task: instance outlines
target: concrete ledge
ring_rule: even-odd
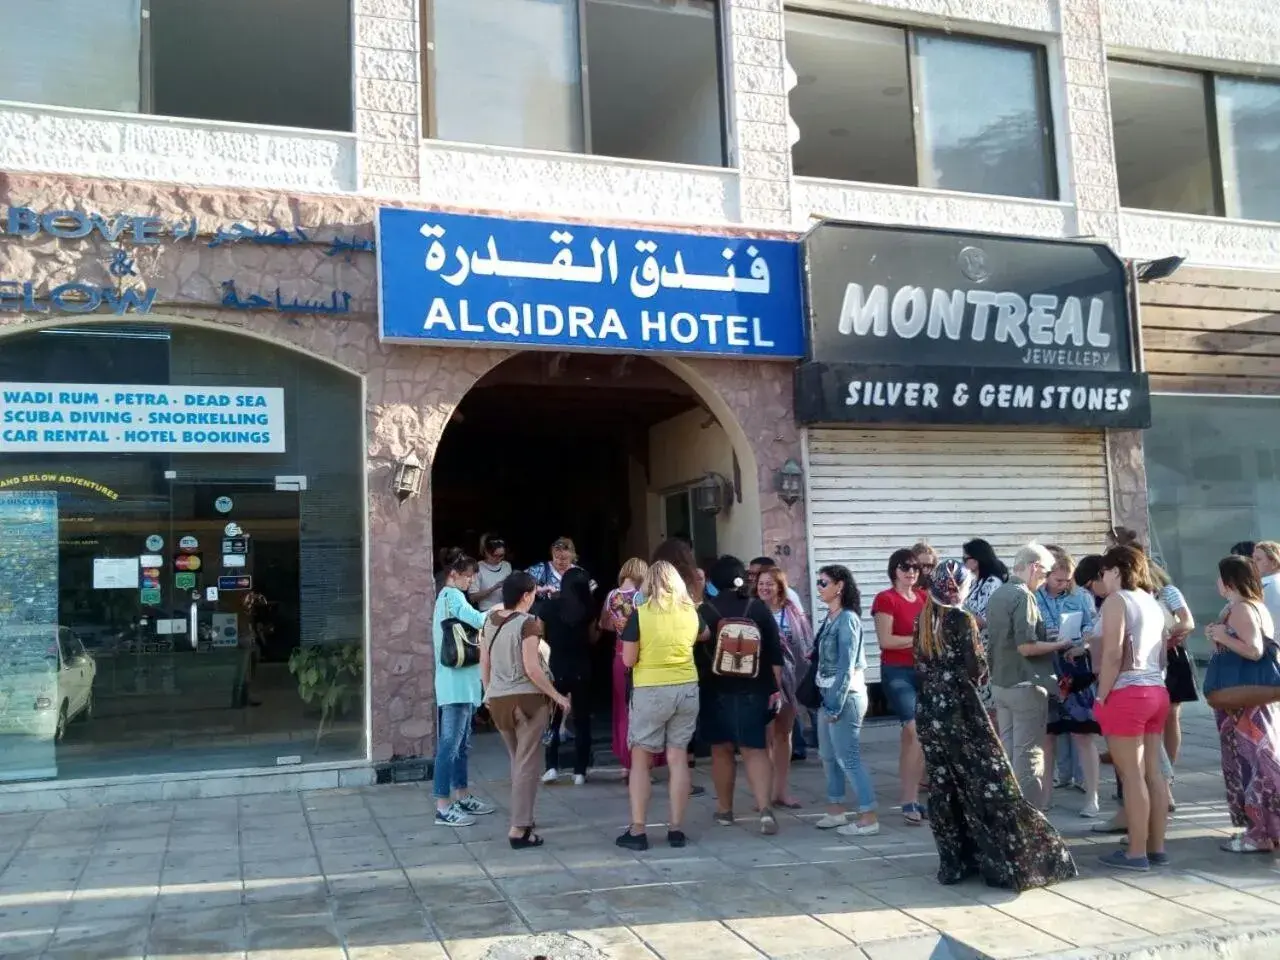
[[[1105,948],[1089,948],[1035,955],[1035,960],[1274,960],[1280,956],[1280,922],[1226,926],[1137,941],[1128,941]]]

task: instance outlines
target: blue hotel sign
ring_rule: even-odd
[[[591,226],[387,208],[379,211],[377,225],[381,338],[391,341],[440,344],[771,358],[797,358],[805,355],[799,243],[790,241]]]

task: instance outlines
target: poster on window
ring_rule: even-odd
[[[55,743],[59,726],[61,657],[58,640],[58,512],[56,492],[4,492],[0,494],[0,782],[57,777]]]

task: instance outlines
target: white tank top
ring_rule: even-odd
[[[1163,686],[1166,655],[1164,639],[1165,617],[1158,601],[1146,591],[1121,590],[1117,592],[1125,605],[1125,632],[1120,672],[1113,689],[1135,686]]]

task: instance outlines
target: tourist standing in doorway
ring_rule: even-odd
[[[977,681],[987,671],[975,616],[962,606],[975,578],[962,562],[948,558],[936,566],[928,598],[919,620],[915,653],[921,680],[919,704],[920,734],[930,780],[929,818],[940,860],[937,878],[941,884],[956,884],[978,874],[990,885],[1019,891],[1073,878],[1077,871],[1066,844],[1020,789],[978,694]]]
[[[560,537],[553,542],[550,549],[551,557],[550,561],[541,561],[528,568],[527,572],[536,580],[539,598],[560,592],[562,578],[569,569],[577,567],[578,556],[573,540],[567,537]],[[594,592],[598,584],[589,578],[590,589]]]
[[[474,816],[493,813],[495,808],[470,793],[468,779],[468,757],[473,715],[483,699],[480,666],[449,667],[439,662],[439,652],[444,644],[443,623],[456,619],[476,632],[483,626],[484,616],[469,603],[466,596],[477,571],[477,562],[466,555],[455,558],[448,569],[432,613],[432,631],[437,660],[434,683],[439,722],[434,770],[435,824],[457,828],[474,824]]]
[[[872,612],[881,653],[881,683],[890,709],[901,725],[899,769],[901,785],[901,809],[905,822],[911,826],[920,826],[926,811],[918,801],[924,769],[924,762],[917,734],[916,713],[918,683],[912,648],[916,622],[925,600],[925,594],[917,589],[919,566],[911,549],[895,550],[888,561],[888,575],[892,586],[878,594],[873,601]]]
[[[481,611],[486,612],[501,603],[502,591],[502,583],[512,574],[512,567],[506,558],[506,545],[504,540],[497,535],[486,533],[480,539],[480,559],[476,576],[469,593],[469,598],[475,607]]]
[[[741,621],[748,621],[759,638],[757,673],[752,677],[730,674],[713,658],[700,713],[701,733],[712,748],[712,776],[717,797],[716,823],[732,826],[736,775],[735,750],[740,751],[760,819],[760,831],[767,836],[777,832],[778,824],[772,807],[773,771],[768,752],[768,729],[781,704],[783,658],[777,624],[767,607],[757,598],[747,595],[746,570],[740,560],[728,555],[716,560],[709,577],[719,593],[702,604],[701,616],[709,631],[708,643],[714,651],[730,631],[739,631]]]
[[[1057,690],[1053,655],[1071,646],[1071,640],[1050,641],[1034,595],[1054,565],[1054,557],[1041,545],[1032,541],[1017,552],[1011,577],[991,595],[987,608],[991,688],[997,711],[999,733],[1023,794],[1033,805],[1041,802],[1044,795],[1045,764],[1044,743],[1047,727],[1050,689]]]
[[[1222,764],[1232,824],[1245,830],[1222,845],[1224,851],[1241,854],[1270,853],[1280,848],[1280,704],[1274,703],[1240,710],[1215,710],[1221,740]],[[1205,629],[1216,656],[1226,650],[1252,661],[1262,657],[1267,645],[1276,643],[1275,621],[1264,602],[1262,585],[1250,561],[1232,556],[1219,562],[1218,590],[1228,604],[1221,618]]]
[[[690,794],[690,779],[687,751],[698,718],[699,694],[693,651],[703,629],[696,605],[676,568],[664,560],[651,564],[641,587],[642,597],[622,633],[624,665],[632,671],[633,687],[628,724],[628,737],[632,750],[632,771],[628,786],[631,820],[627,830],[615,840],[618,846],[634,850],[648,849],[646,822],[651,791],[650,759],[653,754],[665,753],[669,768],[669,797],[668,844],[681,848],[687,841],[682,828]]]
[[[871,776],[861,757],[861,728],[869,704],[865,678],[866,656],[861,617],[861,598],[851,571],[839,564],[821,567],[816,582],[818,597],[828,607],[816,639],[815,686],[822,701],[818,731],[819,747],[827,783],[828,812],[815,824],[820,829],[832,829],[845,836],[869,836],[879,833],[876,798]],[[852,824],[844,807],[846,783],[853,787],[857,803],[856,819]]]
[[[623,662],[622,635],[640,597],[639,591],[649,565],[641,558],[630,558],[622,567],[618,576],[618,586],[609,593],[602,608],[599,625],[602,633],[612,634],[615,644],[612,678],[612,749],[623,769],[623,780],[628,778],[631,768],[631,751],[628,741],[627,715],[631,681],[630,672]],[[665,756],[653,756],[653,762],[656,767],[665,764]]]
[[[590,684],[591,630],[594,613],[589,576],[582,568],[572,567],[563,573],[558,592],[546,598],[538,607],[539,617],[545,625],[547,641],[550,651],[550,667],[556,688],[569,699],[571,706],[567,711],[556,707],[549,729],[551,736],[546,746],[544,782],[551,783],[557,781],[562,725],[567,717],[572,720],[574,731],[574,759],[573,778],[575,785],[585,784],[592,746],[590,726],[591,696]]]
[[[481,636],[480,671],[489,711],[507,749],[510,760],[511,787],[509,844],[513,850],[541,846],[544,840],[534,834],[534,811],[541,767],[538,754],[541,735],[548,722],[551,704],[566,711],[570,705],[568,699],[553,687],[548,666],[549,649],[543,639],[543,624],[528,612],[535,599],[536,584],[527,573],[515,573],[503,582],[500,600],[504,609],[492,611],[485,620]]]
[[[1101,609],[1102,626],[1095,663],[1099,674],[1095,713],[1124,789],[1124,802],[1129,839],[1127,853],[1119,849],[1101,858],[1105,864],[1117,869],[1148,871],[1151,863],[1167,863],[1164,846],[1168,815],[1168,793],[1159,759],[1170,700],[1164,682],[1165,646],[1165,616],[1151,592],[1152,585],[1146,555],[1135,546],[1114,547],[1102,557],[1102,580],[1109,594]]]
[[[773,567],[761,569],[757,582],[757,596],[769,609],[777,624],[783,661],[781,681],[782,705],[770,727],[770,751],[774,774],[772,800],[774,806],[797,810],[803,805],[791,797],[789,782],[792,754],[792,738],[799,707],[796,698],[796,686],[806,670],[813,646],[813,634],[807,618],[798,605],[787,599],[789,589],[786,576],[779,568]]]
[[[1095,739],[1100,730],[1092,714],[1094,696],[1092,666],[1084,640],[1090,629],[1096,608],[1092,597],[1074,587],[1074,559],[1065,553],[1055,553],[1048,547],[1056,560],[1045,581],[1034,594],[1050,640],[1069,639],[1074,645],[1056,656],[1055,671],[1059,679],[1057,690],[1050,689],[1049,718],[1046,731],[1044,793],[1037,803],[1046,810],[1051,806],[1054,783],[1055,758],[1060,748],[1069,747],[1064,786],[1073,782],[1073,766],[1079,763],[1085,800],[1080,812],[1082,817],[1093,818],[1099,814],[1098,796],[1100,773],[1100,761]]]
[[[989,542],[979,537],[965,543],[962,548],[964,565],[974,575],[975,583],[965,603],[965,609],[973,615],[979,627],[981,640],[989,663],[990,659],[989,637],[987,627],[987,608],[991,595],[1008,580],[1008,571],[1003,562],[999,560]],[[978,691],[993,723],[998,727],[996,710],[988,676],[979,680]]]

